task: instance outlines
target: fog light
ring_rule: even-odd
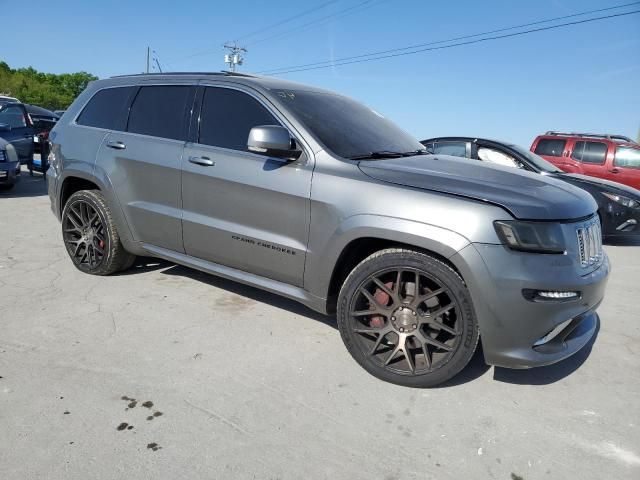
[[[560,299],[575,298],[579,296],[578,292],[554,291],[538,291],[537,294],[539,297],[553,299]]]
[[[556,302],[569,301],[581,298],[581,293],[578,291],[546,291],[530,289],[525,289],[521,292],[527,300],[537,302]]]

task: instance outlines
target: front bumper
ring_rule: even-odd
[[[19,180],[20,176],[20,161],[16,162],[0,162],[0,184],[7,185],[13,185]]]
[[[471,244],[450,259],[459,266],[470,290],[477,317],[485,359],[488,364],[511,368],[528,368],[555,363],[572,355],[586,345],[596,332],[598,320],[595,310],[603,299],[610,267],[606,254],[597,269],[586,273],[577,268],[574,260],[566,255],[547,255],[516,252],[502,245]],[[522,290],[555,291],[580,291],[580,298],[571,300],[545,301],[534,301],[526,298]]]

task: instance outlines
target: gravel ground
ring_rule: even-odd
[[[319,478],[354,479],[640,479],[640,323],[640,247],[632,245],[607,246],[614,267],[606,298],[600,309],[601,326],[595,342],[570,359],[555,366],[524,371],[488,368],[477,353],[468,369],[444,387],[424,391],[385,384],[368,375],[347,355],[333,321],[292,302],[264,292],[161,261],[141,259],[131,271],[112,277],[92,277],[75,270],[63,249],[58,223],[50,211],[43,178],[25,175],[13,192],[0,192],[0,479],[286,479]]]

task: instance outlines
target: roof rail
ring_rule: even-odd
[[[211,76],[226,76],[249,77],[256,77],[253,75],[228,71],[222,71],[218,72],[156,72],[146,73],[132,74],[118,75],[110,77],[111,78],[135,77],[144,76],[204,76],[202,75]]]
[[[610,140],[617,140],[632,143],[636,143],[635,141],[628,137],[622,135],[608,134],[583,133],[573,132],[569,132],[547,131],[544,135],[555,136],[553,135],[562,136],[576,136],[583,137],[602,138]]]

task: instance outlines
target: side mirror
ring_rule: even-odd
[[[0,123],[0,132],[7,132],[11,131],[11,126],[8,124]]]
[[[250,131],[247,143],[248,150],[252,152],[283,159],[294,160],[300,157],[301,151],[296,148],[295,141],[291,136],[288,130],[285,127],[268,125],[269,126],[261,126],[253,127]]]

